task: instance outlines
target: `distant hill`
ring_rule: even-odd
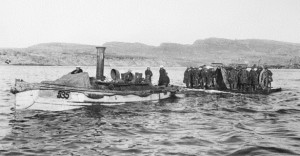
[[[202,40],[197,40],[192,44],[163,43],[158,46],[153,46],[140,43],[108,42],[102,45],[107,47],[105,64],[112,66],[157,66],[161,65],[170,66],[198,66],[204,64],[209,64],[213,62],[221,62],[226,64],[233,63],[264,64],[289,66],[288,65],[300,64],[300,44],[283,42],[268,40],[249,39],[243,40],[233,40],[218,38],[210,38]],[[95,45],[88,45],[68,43],[43,43],[24,48],[20,48],[0,49],[0,64],[4,64],[6,59],[10,59],[12,64],[53,65],[96,65],[96,52]]]

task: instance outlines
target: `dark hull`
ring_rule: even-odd
[[[227,92],[237,93],[246,94],[256,94],[269,95],[269,94],[282,91],[282,89],[280,88],[274,88],[276,89],[264,90],[259,90],[251,92],[249,91],[245,91],[231,90],[224,90]]]
[[[189,91],[193,92],[198,91],[202,92],[217,93],[230,93],[247,94],[254,94],[267,95],[278,92],[282,91],[282,88],[277,88],[268,90],[264,90],[250,91],[252,92],[248,91],[244,91],[232,90],[227,90],[229,89],[225,90],[211,89],[193,89],[187,88],[187,90],[182,92],[191,92]],[[210,92],[211,91],[213,92]],[[215,91],[217,92],[214,92]]]

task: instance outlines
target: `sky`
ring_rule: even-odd
[[[159,45],[164,42],[169,42],[185,44],[192,44],[195,40],[213,37],[232,39],[265,39],[289,42],[300,43],[300,0],[0,0],[0,47],[27,47],[38,43],[57,42],[77,43],[95,45],[101,45],[106,42],[116,41],[123,42],[139,42],[151,45]]]

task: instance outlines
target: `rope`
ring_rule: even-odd
[[[34,104],[36,103],[35,99],[33,97],[32,95],[32,97],[33,103],[29,106],[23,109],[28,109],[29,108]],[[32,91],[31,92],[32,94]]]

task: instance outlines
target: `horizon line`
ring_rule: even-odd
[[[117,41],[109,41],[105,42],[101,45],[87,44],[83,43],[65,42],[60,42],[56,41],[50,42],[44,42],[38,43],[25,47],[0,47],[0,49],[22,49],[27,48],[41,44],[48,44],[52,43],[63,44],[73,44],[89,46],[102,46],[107,43],[111,43],[115,42],[120,43],[125,43],[136,44],[134,43],[145,44],[143,45],[158,47],[165,43],[177,44],[184,45],[193,45],[196,41],[200,40],[217,39],[221,39],[234,41],[239,40],[239,41],[244,40],[254,40],[269,41],[285,43],[290,44],[300,44],[300,43],[284,41],[275,40],[271,39],[260,39],[256,38],[238,39],[233,39],[217,37],[211,37],[207,38],[201,39],[196,39],[193,43],[189,44],[180,43],[176,42],[162,42],[158,45],[147,44],[142,42],[135,42]]]

